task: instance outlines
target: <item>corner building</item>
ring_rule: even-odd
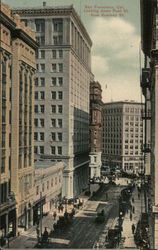
[[[90,38],[78,15],[72,6],[62,7],[48,7],[44,4],[42,8],[22,9],[13,10],[13,13],[18,13],[27,26],[29,26],[36,31],[36,41],[41,45],[36,56],[37,69],[34,96],[35,94],[35,120],[34,118],[35,128],[34,139],[35,145],[34,149],[35,159],[42,157],[53,160],[62,160],[65,164],[63,175],[63,184],[62,197],[71,198],[76,196],[86,188],[88,183],[89,143],[89,90],[90,80],[92,76],[91,71],[91,49],[92,43]]]
[[[0,148],[1,153],[0,156],[0,193],[1,191],[0,200],[0,229],[4,231],[6,236],[8,232],[12,232],[12,236],[16,235],[17,231],[17,226],[21,225],[27,228],[32,221],[33,189],[34,179],[33,152],[33,109],[34,101],[33,94],[35,70],[35,51],[37,47],[35,40],[35,34],[28,28],[20,22],[20,17],[17,15],[12,15],[8,6],[2,4],[0,12],[0,30],[1,34],[0,39],[0,103],[0,139],[1,143]]]
[[[141,113],[144,108],[142,104],[130,101],[124,101],[120,102],[105,103],[103,106],[103,147],[102,160],[103,166],[115,167],[119,167],[129,174],[135,173],[135,174],[144,172],[144,167],[143,160],[144,160],[142,152],[143,136],[143,124],[141,116]]]
[[[89,163],[90,171],[90,178],[93,179],[93,177],[100,177],[101,173],[101,169],[102,161],[101,163],[102,143],[102,96],[102,92],[101,85],[97,82],[93,81],[90,85],[90,165]]]

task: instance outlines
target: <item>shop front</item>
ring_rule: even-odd
[[[33,225],[39,224],[40,218],[43,217],[43,206],[44,206],[46,202],[45,197],[42,197],[42,198],[38,200],[34,203],[33,210]]]
[[[4,203],[5,204],[0,205],[0,245],[3,246],[6,242],[7,239],[11,237],[15,237],[17,232],[16,227],[16,205],[15,200],[11,200]]]

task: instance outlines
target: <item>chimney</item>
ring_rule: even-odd
[[[43,2],[43,7],[46,7],[46,2]]]

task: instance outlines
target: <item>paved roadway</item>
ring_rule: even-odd
[[[94,243],[98,240],[101,233],[104,229],[106,222],[102,224],[96,224],[95,221],[97,211],[102,210],[104,207],[110,217],[114,218],[119,215],[116,213],[111,215],[111,209],[113,205],[111,204],[115,204],[116,208],[116,212],[117,210],[117,202],[121,189],[120,187],[115,187],[113,186],[106,192],[104,188],[97,196],[87,202],[84,208],[77,213],[73,220],[73,221],[72,225],[70,225],[64,230],[57,233],[54,233],[54,235],[51,240],[51,248],[93,248]],[[109,193],[108,194],[108,203],[107,201],[107,197],[106,193]]]
[[[75,216],[71,225],[69,225],[64,229],[58,232],[54,232],[53,236],[50,240],[50,244],[46,248],[93,248],[94,244],[98,241],[101,234],[106,226],[106,221],[102,224],[95,224],[96,213],[104,208],[108,216],[111,220],[115,219],[118,215],[118,198],[120,194],[122,188],[118,186],[111,186],[108,190],[105,184],[104,188],[92,198],[86,202],[84,206]],[[10,248],[33,248],[37,243],[35,227],[25,232],[19,237],[13,240],[10,244]],[[45,226],[52,229],[53,221],[52,216],[50,215],[44,218],[43,228]]]

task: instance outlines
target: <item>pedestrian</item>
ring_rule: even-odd
[[[36,228],[37,237],[39,240],[39,225],[37,223]]]
[[[58,211],[60,214],[60,205],[58,205]]]
[[[134,197],[132,197],[132,201],[134,204]]]
[[[132,222],[132,213],[130,211],[130,219]]]
[[[57,216],[56,212],[55,210],[53,214],[54,220],[56,220],[56,214]]]
[[[48,240],[48,232],[46,226],[45,229],[43,236],[43,242],[47,242]]]
[[[135,230],[135,226],[136,225],[132,224],[132,234],[134,234]]]

